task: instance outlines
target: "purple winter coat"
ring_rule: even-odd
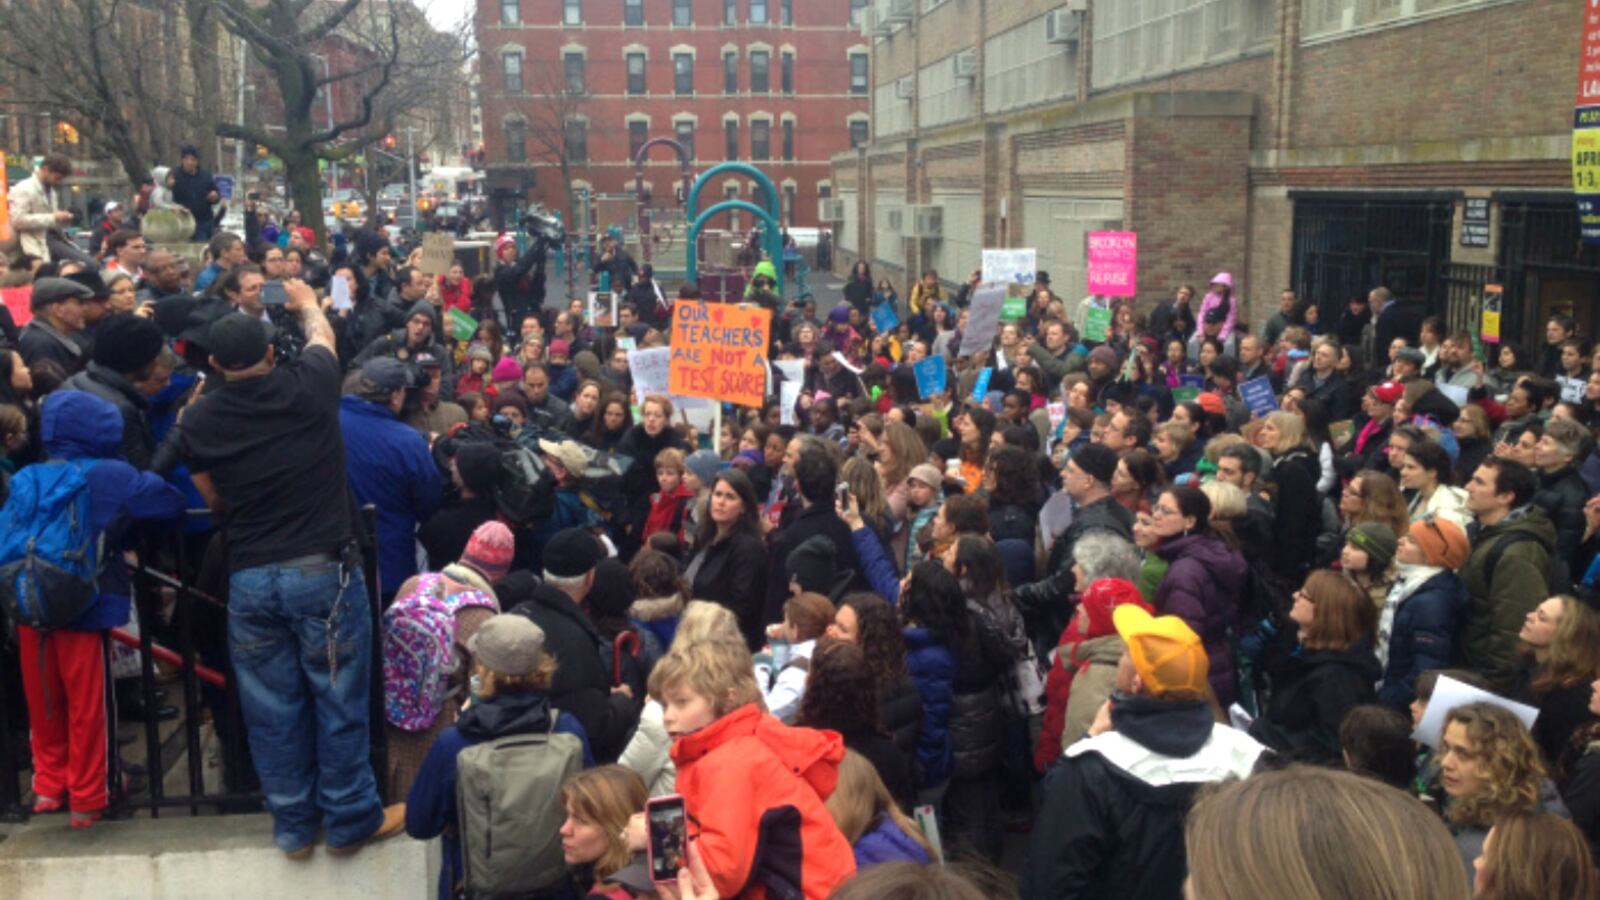
[[[1225,708],[1235,700],[1237,676],[1233,659],[1232,636],[1237,627],[1239,598],[1247,580],[1248,566],[1243,556],[1216,537],[1207,535],[1190,535],[1164,541],[1155,551],[1170,564],[1157,589],[1152,603],[1158,615],[1177,615],[1192,627],[1202,640],[1210,663],[1209,680],[1220,705]]]

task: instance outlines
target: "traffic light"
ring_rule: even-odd
[[[391,133],[386,136],[383,141],[386,149],[392,150],[396,148],[397,144],[397,136]]]

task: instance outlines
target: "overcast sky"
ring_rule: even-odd
[[[417,0],[418,5],[424,9],[429,20],[436,29],[448,31],[453,30],[465,20],[469,19],[475,7],[475,0]]]

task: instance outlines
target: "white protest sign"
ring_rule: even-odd
[[[980,287],[975,291],[969,308],[967,325],[962,334],[959,352],[959,356],[968,356],[979,350],[987,350],[992,343],[998,330],[1001,312],[1007,291],[1004,285]]]
[[[330,279],[330,296],[332,303],[332,307],[335,311],[352,310],[354,306],[351,296],[349,282],[344,278],[336,275]]]
[[[647,394],[665,394],[671,399],[675,409],[697,409],[711,406],[710,400],[671,395],[669,391],[670,377],[670,346],[628,351],[628,365],[633,378],[635,404],[641,407]]]
[[[1530,731],[1539,713],[1537,708],[1516,702],[1445,676],[1439,676],[1422,719],[1411,737],[1426,746],[1437,748],[1444,729],[1447,714],[1453,708],[1475,702],[1486,702],[1503,708],[1515,715]]]
[[[1035,248],[1018,248],[1016,249],[983,249],[982,255],[981,280],[986,283],[1017,284],[1024,285],[1033,283],[1037,273],[1037,254]]]
[[[784,381],[780,387],[780,425],[797,425],[795,408],[799,398],[802,385],[797,381]]]
[[[596,292],[589,292],[587,308],[590,326],[607,328],[616,327],[618,320],[618,302],[616,293],[600,294]]]

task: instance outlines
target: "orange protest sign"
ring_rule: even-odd
[[[766,359],[771,315],[770,310],[752,306],[680,300],[674,303],[669,370],[669,390],[674,395],[706,398],[759,408],[764,401],[767,371]]]
[[[8,180],[6,172],[7,158],[5,153],[0,150],[0,242],[5,242],[11,240],[13,236],[9,220]]]

